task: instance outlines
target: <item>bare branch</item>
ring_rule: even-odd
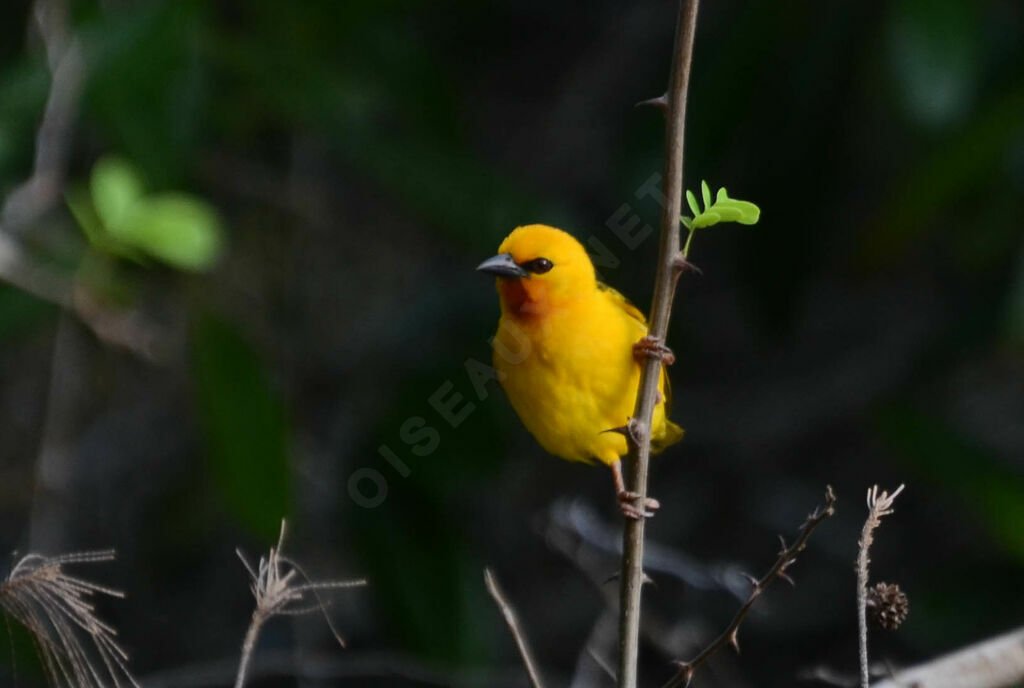
[[[877,484],[868,490],[867,495],[868,517],[862,529],[857,560],[857,604],[859,639],[860,688],[868,688],[870,681],[867,636],[867,623],[866,614],[868,595],[869,563],[869,551],[873,541],[874,530],[880,525],[882,517],[892,513],[892,506],[896,497],[903,491],[905,485],[901,484],[891,495],[884,491],[879,494]]]
[[[526,637],[519,625],[515,611],[505,596],[491,570],[487,567],[484,571],[484,576],[486,587],[499,608],[515,641],[530,681],[532,688],[543,688],[543,683],[538,669],[529,647]]]
[[[680,0],[669,88],[666,94],[667,106],[666,117],[665,200],[661,222],[658,268],[651,308],[648,335],[661,342],[665,341],[679,272],[672,265],[679,252],[686,109],[699,0]],[[624,530],[620,612],[618,688],[636,688],[639,642],[643,569],[644,518],[628,520]],[[636,495],[635,505],[642,514],[647,498],[648,468],[651,447],[649,431],[658,393],[662,362],[660,357],[648,358],[642,367],[638,394],[633,416],[643,431],[639,442],[628,437],[630,478],[629,491]]]
[[[33,170],[29,178],[9,194],[0,213],[0,227],[17,236],[59,200],[70,150],[70,143],[86,72],[80,41],[67,31],[67,4],[59,0],[36,0],[32,9],[32,17],[44,45],[51,74],[51,83],[41,123],[37,132]]]
[[[729,644],[739,651],[738,634],[741,625],[755,602],[774,579],[781,578],[793,584],[788,575],[788,570],[796,561],[798,555],[803,551],[810,536],[819,524],[834,514],[837,499],[831,486],[827,486],[825,495],[826,503],[824,508],[818,507],[805,520],[794,543],[788,546],[782,540],[782,548],[774,564],[760,579],[751,578],[751,587],[749,596],[736,613],[724,631],[710,644],[689,661],[679,662],[680,668],[677,674],[665,684],[663,688],[677,688],[681,686],[689,686],[696,671],[717,652]]]
[[[315,582],[309,579],[299,566],[282,554],[282,550],[286,532],[286,523],[283,519],[277,546],[271,548],[268,556],[261,558],[256,566],[251,565],[240,551],[236,552],[251,577],[251,589],[256,600],[256,607],[244,639],[241,658],[236,676],[235,688],[243,688],[249,666],[262,626],[274,616],[299,615],[320,611],[323,615],[340,646],[344,647],[344,640],[335,629],[326,612],[326,606],[319,596],[320,591],[363,586],[368,583],[364,580]]]
[[[1024,682],[1024,626],[1017,629],[972,645],[917,666],[896,672],[891,678],[874,684],[873,688],[958,688],[964,686],[975,688],[1003,688]]]
[[[71,140],[87,69],[80,40],[68,31],[66,3],[59,0],[38,0],[33,4],[32,17],[45,48],[51,73],[50,90],[36,138],[34,164],[30,176],[8,194],[0,208],[0,279],[43,301],[53,304],[76,315],[101,340],[150,361],[157,361],[165,357],[162,342],[167,336],[135,311],[115,311],[108,308],[75,277],[39,261],[23,248],[19,238],[60,200],[71,146]]]

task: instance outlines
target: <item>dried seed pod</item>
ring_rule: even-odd
[[[874,622],[880,627],[887,630],[896,630],[905,620],[909,612],[909,602],[907,596],[900,588],[898,584],[891,584],[880,582],[868,589],[867,602],[868,610]]]

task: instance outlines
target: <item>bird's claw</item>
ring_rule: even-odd
[[[624,517],[636,520],[653,517],[655,512],[660,506],[660,502],[656,499],[650,497],[646,497],[641,500],[639,493],[623,490],[617,493],[620,510]],[[642,506],[638,506],[637,502],[641,502]]]
[[[657,337],[649,335],[641,339],[633,345],[633,354],[635,359],[642,364],[645,358],[657,358],[661,360],[664,365],[672,365],[675,361],[675,356],[673,351],[668,347]]]

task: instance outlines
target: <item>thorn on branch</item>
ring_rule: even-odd
[[[732,630],[729,636],[729,643],[734,649],[737,654],[740,654],[740,648],[738,640],[738,627]]]
[[[602,431],[602,433],[615,433],[623,435],[629,441],[635,445],[640,445],[646,438],[646,427],[635,418],[629,418],[625,425]]]
[[[667,112],[669,108],[669,98],[667,92],[657,97],[641,101],[635,104],[634,108],[647,107],[653,107],[662,111],[663,112]]]
[[[674,271],[677,276],[687,272],[692,272],[700,276],[704,275],[701,269],[691,262],[681,253],[678,253],[672,261],[672,266]]]

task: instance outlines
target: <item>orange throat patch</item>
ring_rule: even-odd
[[[515,279],[499,279],[498,289],[507,312],[521,319],[533,319],[543,317],[549,310],[546,285],[539,280]]]

